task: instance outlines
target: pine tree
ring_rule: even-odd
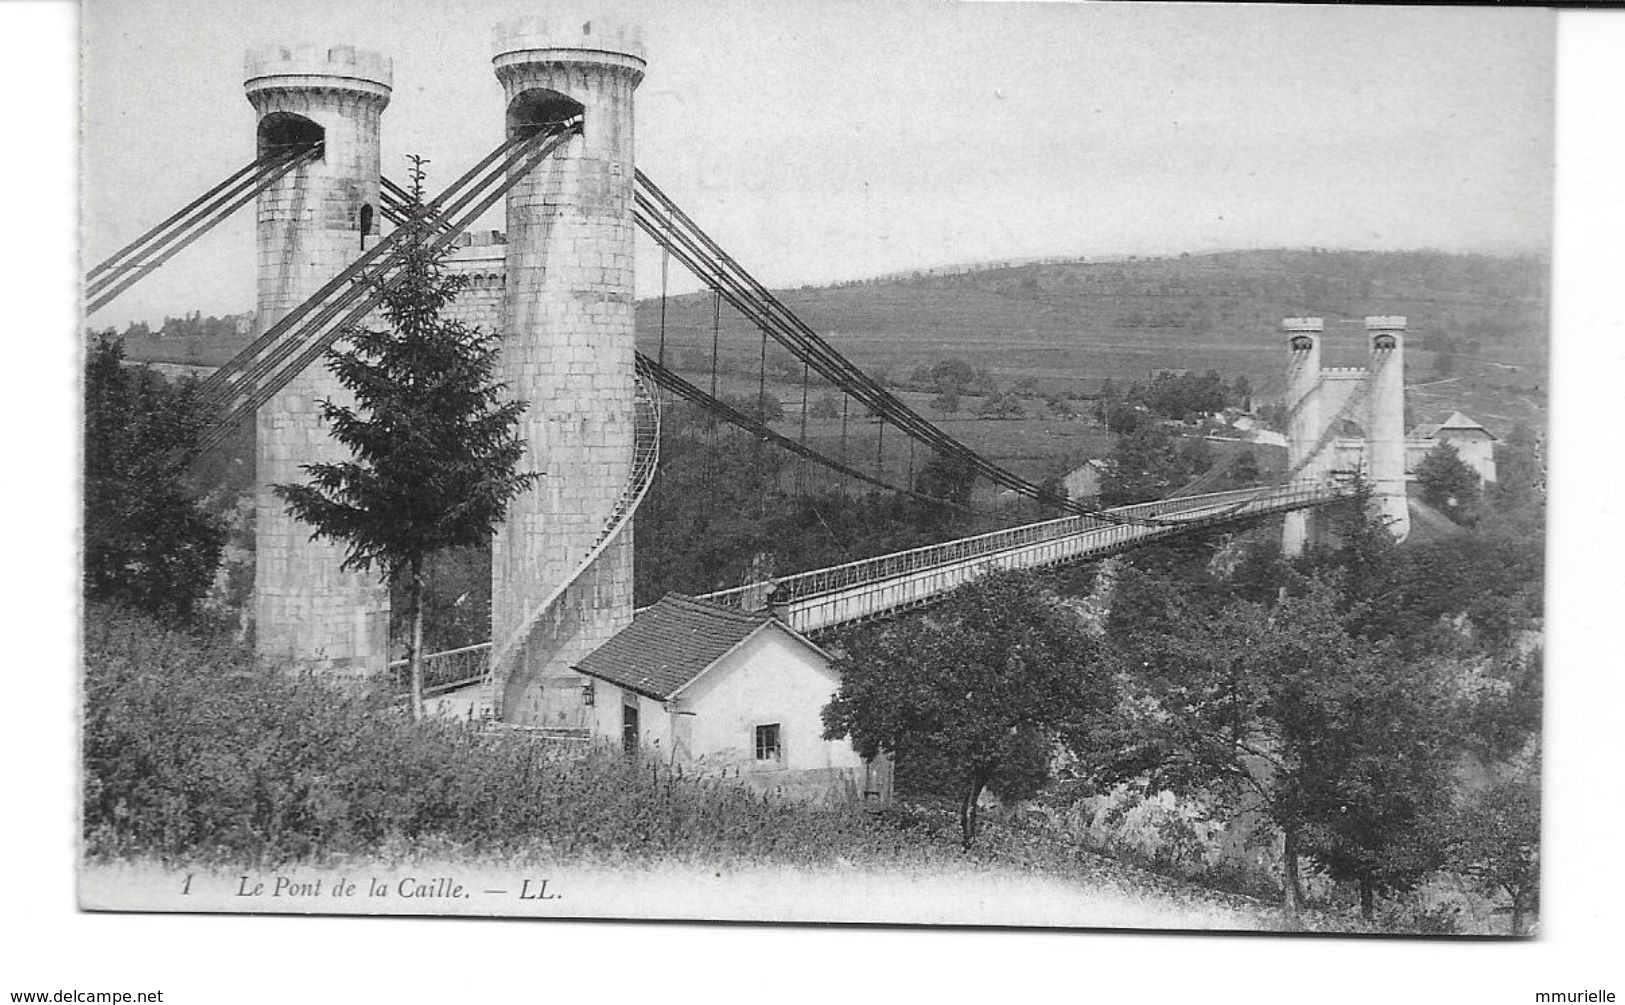
[[[327,356],[326,366],[356,399],[353,408],[325,399],[321,409],[334,437],[351,450],[352,461],[304,465],[310,483],[274,486],[292,515],[315,528],[313,535],[349,544],[344,569],[377,570],[383,579],[407,576],[413,717],[422,715],[423,682],[422,643],[426,561],[434,552],[486,543],[513,500],[540,476],[516,471],[523,445],[514,429],[525,403],[504,400],[505,385],[492,380],[501,338],[443,316],[467,281],[445,270],[446,251],[431,250],[432,222],[419,208],[405,226],[411,229],[400,262],[379,279],[387,328],[358,327]],[[421,208],[423,160],[412,157],[413,201]]]

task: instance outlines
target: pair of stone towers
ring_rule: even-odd
[[[1408,535],[1410,523],[1406,489],[1403,345],[1407,326],[1405,316],[1368,316],[1363,321],[1368,340],[1367,367],[1321,367],[1321,350],[1325,326],[1322,318],[1286,318],[1281,325],[1289,350],[1286,401],[1288,412],[1288,466],[1298,479],[1324,479],[1338,475],[1360,474],[1370,484],[1373,512],[1399,541]],[[1283,530],[1283,552],[1295,556],[1319,536],[1314,509],[1287,512]]]
[[[520,470],[541,472],[539,483],[513,503],[493,543],[493,639],[532,638],[539,607],[551,597],[545,644],[525,646],[512,677],[524,685],[493,696],[496,714],[511,721],[544,723],[549,711],[548,683],[572,678],[569,667],[631,621],[632,538],[629,526],[582,572],[578,564],[597,544],[630,472],[633,454],[634,360],[633,270],[634,92],[644,73],[644,50],[637,29],[596,19],[529,19],[496,27],[493,65],[506,97],[502,124],[508,138],[531,135],[548,124],[580,116],[583,128],[506,193],[507,252],[500,378],[512,396],[528,403],[519,432],[527,446]],[[390,98],[393,70],[389,57],[345,46],[256,49],[247,58],[245,90],[258,118],[257,140],[261,154],[280,144],[322,142],[322,154],[260,195],[257,209],[258,327],[262,331],[336,275],[378,238],[381,118]],[[388,596],[376,573],[343,573],[344,545],[311,539],[311,528],[292,519],[269,486],[305,480],[302,464],[348,459],[319,416],[321,399],[345,400],[345,392],[319,363],[281,390],[258,411],[255,611],[258,651],[274,664],[361,675],[381,673],[388,659]]]

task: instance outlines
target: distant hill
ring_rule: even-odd
[[[168,317],[155,329],[145,323],[130,324],[122,332],[126,359],[133,361],[205,368],[221,366],[252,338],[253,312],[215,317],[193,312],[179,317]]]
[[[1286,316],[1321,316],[1328,320],[1325,365],[1360,365],[1366,353],[1359,320],[1369,314],[1402,314],[1409,318],[1407,384],[1449,380],[1414,395],[1423,414],[1450,402],[1468,412],[1495,412],[1485,423],[1494,428],[1542,418],[1548,335],[1547,260],[1430,252],[1331,251],[1310,249],[1227,252],[1100,261],[1055,261],[945,270],[777,292],[788,306],[868,372],[901,380],[917,367],[956,355],[1005,382],[1035,379],[1041,392],[1088,393],[1103,380],[1146,380],[1153,368],[1215,369],[1227,378],[1244,374],[1263,396],[1279,392],[1284,358],[1278,324]],[[688,372],[709,368],[712,318],[709,293],[670,298],[666,306],[667,356]],[[756,336],[725,304],[721,357],[725,368],[755,372]],[[644,299],[637,310],[641,346],[650,352],[659,338],[659,302]]]
[[[1501,432],[1515,421],[1543,422],[1548,334],[1548,262],[1541,258],[1422,252],[1329,251],[1309,248],[961,267],[776,292],[787,305],[869,373],[899,381],[919,366],[957,355],[1004,383],[1036,379],[1039,393],[1090,393],[1104,380],[1144,380],[1154,368],[1214,369],[1227,378],[1245,375],[1262,396],[1278,393],[1283,357],[1277,326],[1284,316],[1323,316],[1328,322],[1326,365],[1359,365],[1365,353],[1357,322],[1367,314],[1404,314],[1410,319],[1406,375],[1419,416],[1457,407]],[[125,349],[132,360],[218,366],[250,337],[248,317],[199,318],[195,315],[167,320],[160,332],[132,332]],[[691,375],[710,370],[712,324],[711,295],[703,293],[670,298],[666,305],[667,360]],[[719,356],[738,383],[760,363],[759,334],[724,303]],[[646,298],[636,306],[640,348],[659,351],[660,301]],[[783,382],[799,367],[772,345],[768,357]]]

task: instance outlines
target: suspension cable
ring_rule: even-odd
[[[404,274],[385,279],[389,268],[404,254],[404,248],[373,271],[365,282],[355,285],[353,293],[327,309],[308,330],[321,328],[348,303],[361,300],[339,323],[317,337],[272,381],[262,386],[255,386],[247,399],[234,408],[223,425],[217,428],[216,438],[223,437],[227,428],[246,415],[250,414],[330,348],[345,332],[359,322],[391,291],[406,280]],[[427,245],[432,253],[446,246],[569,137],[580,132],[577,123],[551,133],[539,132],[519,143],[519,151],[472,190],[454,201],[447,209],[448,223],[439,227],[441,235]],[[300,339],[296,336],[277,348],[275,356],[285,358],[297,349]],[[482,186],[489,187],[495,180],[505,176],[505,180],[481,196]],[[475,203],[460,218],[448,219],[471,202]]]
[[[231,174],[223,181],[210,188],[177,211],[90,269],[86,274],[87,282],[118,265],[183,218],[191,215],[207,202],[252,173],[266,168],[274,158],[261,155]]]
[[[931,504],[974,513],[973,509],[955,501],[932,496],[892,484],[842,463],[775,431],[732,406],[688,382],[678,375],[640,353],[637,357],[637,372],[677,396],[693,403],[764,441],[769,441],[799,456],[804,457],[840,473],[890,492],[900,493]]]
[[[291,309],[238,352],[234,357],[202,382],[200,392],[206,395],[218,397],[229,383],[237,382],[251,368],[260,354],[270,348],[305,317],[315,310],[329,297],[346,288],[349,282],[374,262],[395,254],[404,237],[404,232],[398,231],[382,239],[300,304]],[[513,148],[519,141],[511,137],[500,145],[450,186],[431,206],[455,192]]]
[[[280,160],[272,167],[253,176],[246,185],[235,188],[214,200],[143,248],[143,253],[156,253],[156,257],[140,262],[126,262],[116,265],[90,284],[87,291],[86,315],[93,314],[180,253],[298,166],[317,156],[320,149],[318,145]]]
[[[1139,519],[1112,514],[1059,497],[995,464],[933,426],[837,353],[725,253],[641,172],[638,173],[637,222],[659,242],[665,237],[643,217],[668,215],[682,227],[671,234],[678,244],[669,249],[707,283],[720,290],[739,310],[756,323],[772,325],[772,333],[798,356],[812,361],[821,374],[849,391],[876,414],[933,447],[937,452],[960,457],[996,482],[1051,505],[1117,522],[1135,522]],[[755,311],[745,305],[751,301]]]

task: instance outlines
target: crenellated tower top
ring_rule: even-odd
[[[260,91],[295,89],[337,90],[372,96],[386,105],[392,92],[393,72],[392,59],[381,53],[348,45],[322,46],[311,44],[289,46],[273,45],[248,50],[245,60],[245,90],[252,101]]]
[[[1407,318],[1403,316],[1367,316],[1364,320],[1364,328],[1371,336],[1371,348],[1372,352],[1394,350],[1399,348],[1401,338],[1407,329]]]
[[[493,62],[500,78],[506,67],[519,64],[554,62],[587,62],[621,66],[641,77],[647,61],[641,25],[607,16],[575,16],[556,14],[548,17],[530,17],[498,23],[493,30]]]

